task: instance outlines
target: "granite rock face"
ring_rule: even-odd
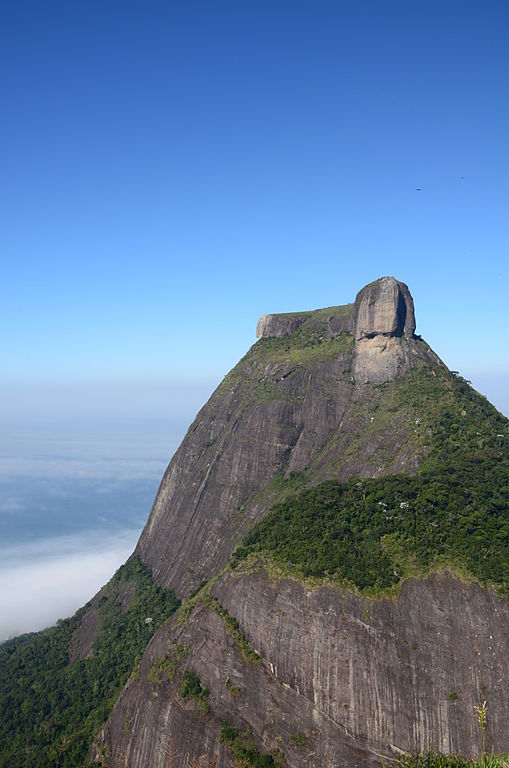
[[[370,284],[361,290],[356,298],[353,319],[353,326],[352,330],[357,340],[371,338],[378,335],[393,337],[405,336],[412,339],[416,326],[413,300],[407,286],[393,277],[384,277]]]
[[[366,286],[358,293],[350,314],[344,315],[341,328],[337,327],[336,332],[343,330],[353,334],[356,340],[373,337],[379,335],[412,338],[415,332],[416,324],[413,300],[407,285],[391,276],[380,278]],[[256,331],[257,338],[280,337],[295,332],[314,313],[308,312],[284,314],[265,314],[258,321]],[[330,308],[332,315],[336,308]]]
[[[350,314],[342,319],[341,325],[328,332],[348,331],[356,341],[355,354],[352,366],[354,377],[362,382],[380,383],[405,374],[413,365],[411,350],[416,326],[413,300],[407,285],[391,277],[383,277],[364,287],[358,294]],[[311,313],[294,313],[281,315],[265,315],[260,318],[257,327],[257,338],[274,338],[293,333],[307,321]]]
[[[413,301],[407,286],[391,277],[384,277],[361,290],[356,298],[352,322],[352,331],[356,340],[356,354],[353,369],[355,377],[365,382],[379,383],[405,374],[413,366],[409,354],[416,326]]]
[[[218,737],[222,723],[232,723],[239,732],[249,731],[260,753],[283,751],[288,768],[363,768],[392,762],[401,751],[440,750],[448,753],[479,754],[479,731],[472,712],[481,699],[489,698],[491,716],[487,751],[505,751],[509,742],[509,701],[505,692],[509,668],[509,603],[474,584],[466,585],[447,574],[436,574],[423,581],[407,580],[398,600],[370,600],[327,587],[311,590],[294,581],[273,581],[262,571],[240,576],[225,574],[211,588],[223,609],[236,619],[249,644],[262,656],[260,664],[247,661],[237,647],[220,614],[200,603],[182,626],[176,621],[158,631],[146,653],[136,679],[132,679],[120,698],[101,740],[108,766],[162,767],[171,752],[175,766],[198,765],[226,768],[234,765],[233,758]],[[195,703],[184,701],[178,692],[184,670],[192,670],[208,690],[210,711],[205,715]],[[152,671],[162,659],[175,657],[175,646],[188,649],[189,655],[175,666],[173,681],[165,674],[155,683]]]
[[[306,313],[299,314],[297,313],[288,315],[267,314],[262,316],[258,321],[256,328],[256,334],[257,338],[277,337],[292,333],[298,329],[306,319]]]

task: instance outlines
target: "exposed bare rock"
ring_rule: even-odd
[[[296,313],[287,315],[279,314],[266,314],[260,317],[257,324],[256,331],[257,338],[278,337],[293,333],[307,318],[309,313]]]
[[[275,498],[264,490],[277,474],[306,470],[310,479],[345,478],[351,474],[377,476],[385,462],[380,455],[386,453],[390,433],[373,440],[355,404],[368,398],[366,385],[352,383],[353,346],[340,356],[312,367],[284,365],[263,367],[256,375],[260,386],[260,400],[252,396],[247,399],[240,383],[231,387],[225,382],[198,415],[165,474],[148,521],[136,550],[141,559],[149,566],[156,581],[175,590],[179,597],[188,595],[201,581],[209,578],[225,564],[234,548],[256,522],[264,517]],[[391,455],[391,471],[414,471],[423,455],[404,439],[411,426],[395,421],[396,432]],[[421,343],[415,353],[415,362],[423,359],[435,365],[437,360]],[[347,451],[355,439],[358,451]]]
[[[68,651],[69,663],[71,664],[77,659],[87,659],[93,654],[93,645],[95,640],[99,619],[96,607],[93,603],[85,613],[81,621],[70,642]]]
[[[263,315],[258,321],[256,329],[257,338],[277,338],[290,335],[304,326],[307,330],[319,330],[326,337],[332,337],[342,333],[352,333],[352,317],[353,305],[334,306],[312,311],[299,313]]]
[[[293,365],[282,356],[280,363],[240,363],[234,381],[225,380],[198,415],[165,474],[148,521],[136,550],[142,561],[149,566],[157,582],[174,589],[180,597],[187,595],[204,579],[208,579],[226,563],[233,549],[255,522],[266,514],[268,500],[257,495],[277,473],[300,470],[309,464],[313,455],[328,441],[339,426],[353,394],[350,372],[353,346],[346,345],[345,351],[335,358],[311,366]]]
[[[416,326],[413,300],[407,286],[391,277],[384,277],[367,286],[358,293],[354,307],[352,328],[356,341],[356,348],[353,372],[357,381],[365,383],[369,381],[376,384],[393,379],[408,372],[415,363],[416,346],[412,342]]]
[[[408,344],[406,339],[393,336],[387,336],[380,334],[375,336],[363,338],[357,341],[355,351],[355,356],[352,369],[356,382],[363,384],[370,382],[374,384],[392,380],[407,373],[415,364],[415,357],[417,350],[414,344]],[[437,357],[437,364],[441,364]]]
[[[364,287],[357,295],[354,305],[344,305],[351,311],[338,314],[337,310],[344,307],[332,307],[311,312],[263,315],[258,321],[256,331],[257,338],[279,337],[293,333],[304,324],[309,324],[318,317],[340,318],[343,322],[333,324],[327,331],[330,335],[348,330],[357,339],[369,338],[377,335],[413,337],[416,325],[413,299],[407,285],[390,276],[381,278]]]
[[[361,290],[356,298],[353,316],[353,330],[356,340],[370,338],[379,335],[400,337],[404,335],[411,338],[415,331],[416,326],[413,301],[408,288],[405,284],[398,281],[393,277],[384,277],[370,284]]]
[[[488,698],[491,712],[488,749],[505,751],[509,743],[509,702],[505,691],[509,670],[509,603],[475,584],[467,585],[446,574],[406,582],[398,600],[371,600],[332,588],[309,589],[295,581],[272,581],[261,571],[246,576],[225,575],[211,588],[222,607],[238,620],[241,631],[264,660],[260,665],[245,661],[219,615],[205,606],[197,607],[185,625],[161,628],[152,641],[136,678],[131,681],[117,704],[104,737],[109,766],[139,768],[162,766],[170,744],[176,768],[181,768],[194,759],[223,768],[231,765],[231,757],[219,741],[219,726],[226,720],[242,731],[249,729],[261,754],[278,749],[285,753],[287,768],[334,768],[345,765],[361,768],[391,761],[399,751],[439,750],[474,755],[479,753],[479,732],[472,712],[481,699]],[[185,668],[195,671],[209,691],[210,712],[206,715],[182,701],[177,690]],[[156,686],[148,679],[157,659],[171,653],[175,642],[190,649],[190,655],[178,666],[173,683],[164,675]]]

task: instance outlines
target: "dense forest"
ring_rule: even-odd
[[[442,371],[432,376],[424,366],[401,380],[381,387],[382,394],[365,417],[371,425],[378,411],[404,413],[416,424],[412,440],[425,440],[426,457],[414,475],[388,475],[372,479],[351,478],[347,483],[328,481],[285,498],[249,534],[231,556],[233,568],[246,558],[263,556],[293,576],[332,579],[372,593],[394,587],[411,575],[421,575],[436,567],[445,566],[487,585],[495,585],[501,595],[509,593],[509,443],[508,420],[459,376]],[[297,478],[287,477],[288,488],[305,483],[305,472]]]
[[[94,600],[82,608],[71,618],[59,621],[56,626],[39,633],[30,633],[0,645],[0,767],[5,768],[39,768],[80,766],[85,764],[92,740],[105,721],[121,689],[134,669],[153,633],[180,604],[173,594],[155,585],[147,569],[133,556],[122,566]],[[86,658],[81,658],[77,646],[77,635],[81,623],[87,612],[93,612],[96,618],[93,642]]]

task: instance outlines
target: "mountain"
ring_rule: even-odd
[[[259,340],[222,382],[196,418],[165,473],[148,520],[132,558],[89,605],[55,629],[6,644],[0,656],[0,705],[5,721],[0,766],[14,766],[23,749],[25,765],[80,765],[96,732],[88,758],[109,768],[271,766],[330,768],[386,764],[402,753],[430,749],[473,756],[480,751],[480,734],[473,707],[488,700],[488,749],[509,751],[509,704],[505,685],[509,672],[509,422],[445,364],[415,332],[414,304],[406,284],[385,276],[362,289],[352,304],[308,312],[263,316],[256,327]]]
[[[374,385],[406,375],[419,361],[440,368],[443,364],[424,342],[413,337],[415,326],[413,303],[407,287],[392,278],[384,278],[362,289],[354,304],[289,315],[266,315],[259,320],[256,334],[261,338],[223,381],[196,418],[166,472],[136,552],[151,571],[156,581],[185,596],[225,565],[234,548],[257,521],[261,520],[279,494],[278,480],[305,470],[307,482],[354,475],[367,476],[411,470],[418,465],[422,450],[400,418],[388,422],[380,432],[364,429],[365,409]]]

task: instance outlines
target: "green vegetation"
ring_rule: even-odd
[[[426,365],[416,368],[405,377],[381,386],[384,395],[383,405],[394,419],[394,414],[406,412],[414,416],[414,440],[423,448],[427,458],[424,466],[429,469],[441,469],[445,465],[461,464],[465,457],[478,456],[480,460],[489,455],[493,461],[507,461],[509,457],[509,421],[492,406],[487,399],[478,393],[460,376],[443,369],[434,370]]]
[[[179,694],[183,700],[191,699],[195,701],[203,713],[206,714],[210,711],[210,706],[208,699],[210,693],[209,689],[202,687],[200,679],[196,673],[187,669],[183,674],[179,690]]]
[[[306,489],[309,483],[309,479],[305,471],[294,471],[287,475],[282,470],[277,472],[267,484],[259,491],[251,496],[248,502],[252,503],[272,498],[280,502],[290,495],[294,495],[299,492]]]
[[[219,577],[220,574],[217,574],[208,581],[202,581],[200,584],[189,597],[182,600],[174,620],[176,627],[181,626],[186,623],[195,607],[203,601],[204,596],[208,595],[211,587]]]
[[[241,362],[247,362],[278,363],[288,361],[295,364],[314,364],[323,360],[331,359],[353,347],[353,338],[350,334],[345,332],[333,337],[327,337],[325,328],[320,324],[310,329],[305,323],[293,333],[279,337],[262,338],[252,347]]]
[[[174,594],[154,585],[148,571],[134,555],[121,567],[103,590],[97,605],[98,625],[91,657],[69,663],[69,646],[90,604],[81,609],[70,619],[60,620],[56,626],[42,632],[25,635],[0,646],[0,768],[45,768],[51,766],[66,768],[84,765],[92,740],[106,719],[119,693],[135,667],[153,633],[179,605]],[[129,606],[122,608],[120,595],[133,586],[133,597]],[[153,622],[144,623],[149,616]]]
[[[322,452],[315,456],[310,466],[311,474],[315,467],[321,467],[320,476],[324,479],[343,472],[352,473],[352,467],[368,466],[379,475],[392,474],[400,469],[402,457],[407,457],[409,472],[427,458],[441,464],[461,452],[473,453],[490,447],[497,448],[504,447],[507,456],[507,420],[484,398],[472,389],[467,382],[438,365],[434,368],[422,362],[405,376],[373,387],[350,408],[348,429],[339,428]],[[422,340],[419,344],[428,347]]]
[[[281,471],[250,502],[260,499],[276,504],[233,553],[230,564],[235,568],[261,559],[296,578],[326,579],[372,595],[393,594],[407,577],[446,567],[509,595],[509,422],[463,380],[442,368],[421,364],[404,377],[369,389],[369,394],[351,407],[352,430],[339,430],[307,470],[285,477]],[[156,586],[138,559],[133,556],[103,589],[100,598],[50,629],[18,638],[0,646],[0,768],[71,768],[84,765],[93,738],[102,726],[127,679],[132,674],[152,634],[179,605],[174,595]],[[291,335],[259,340],[226,378],[222,387],[237,387],[244,404],[302,396],[287,386],[297,371],[351,352],[354,340],[348,333],[327,337],[327,319],[352,310],[348,307],[309,313],[300,328]],[[183,623],[200,602],[218,614],[246,662],[259,663],[262,659],[250,646],[237,623],[210,593],[213,578],[181,606],[178,621]],[[285,762],[281,752],[261,756],[249,735],[225,723],[219,737],[242,767],[275,768]],[[505,757],[484,755],[477,762],[433,753],[399,758],[396,768],[509,768]],[[167,679],[174,683],[179,665],[189,654],[189,648],[175,644],[164,658],[154,660],[146,678],[155,690]],[[204,715],[210,710],[209,694],[194,671],[185,670],[178,691],[181,699],[194,701]],[[380,476],[372,479],[328,480],[310,488],[310,482],[339,474],[351,459],[359,466],[367,455]],[[97,628],[89,658],[71,660],[78,648],[77,633],[88,610],[97,613]],[[408,455],[408,466],[419,469],[409,475],[391,474],[395,455]],[[305,744],[307,735],[297,732],[289,737],[295,747]],[[227,678],[224,682],[234,699],[241,693]],[[480,721],[483,752],[485,721]],[[452,691],[447,698],[452,703],[459,697]]]
[[[352,479],[345,483],[329,481],[289,497],[274,507],[267,517],[256,526],[232,555],[233,568],[250,556],[263,557],[294,576],[324,578],[352,584],[360,590],[388,590],[412,575],[424,574],[437,567],[450,567],[487,585],[495,585],[501,594],[509,594],[509,480],[508,421],[460,378],[442,370],[431,376],[431,369],[424,366],[406,377],[381,387],[386,409],[391,402],[395,411],[401,412],[400,403],[404,402],[413,424],[412,440],[422,442],[423,455],[427,455],[416,475],[392,475],[366,480]],[[366,429],[372,429],[380,404],[378,400],[373,419],[368,418]]]
[[[230,724],[224,723],[221,727],[219,733],[220,742],[226,745],[238,762],[239,767],[248,768],[279,768],[285,764],[284,754],[277,750],[271,754],[262,755],[257,749],[254,743],[251,739],[248,733],[239,733],[237,728]]]
[[[225,630],[233,639],[237,648],[245,660],[252,663],[261,663],[261,657],[249,645],[248,641],[241,631],[237,620],[230,615],[227,610],[222,607],[217,599],[210,594],[210,590],[220,574],[218,574],[202,586],[189,598],[183,601],[179,609],[176,619],[176,625],[179,626],[186,622],[194,609],[198,605],[204,605],[219,615],[223,621]],[[241,693],[235,686],[231,686],[227,684],[233,696],[237,696]]]
[[[231,694],[234,698],[238,698],[241,694],[241,690],[236,686],[228,679],[225,682],[226,685]]]
[[[235,387],[240,395],[247,402],[265,403],[277,399],[285,399],[289,398],[288,389],[284,383],[286,379],[293,376],[299,367],[309,368],[335,358],[353,349],[355,339],[348,333],[344,332],[332,337],[328,336],[327,318],[336,316],[332,310],[348,312],[349,308],[341,307],[322,310],[310,314],[308,319],[293,333],[277,337],[262,338],[252,347],[222,382],[221,388],[228,389]]]
[[[223,620],[226,632],[233,638],[236,646],[241,653],[244,659],[249,662],[257,663],[261,663],[261,657],[250,646],[247,640],[241,631],[237,620],[232,617],[219,603],[216,597],[212,597],[208,592],[203,595],[203,601],[210,609],[215,611]]]
[[[351,315],[354,304],[352,304],[333,306],[315,310],[297,312],[279,313],[275,316],[284,318],[291,317],[300,317],[313,320],[313,319],[340,318],[348,317]]]
[[[166,676],[170,682],[174,682],[176,674],[180,661],[187,659],[190,653],[190,647],[174,643],[168,654],[164,657],[155,659],[152,664],[148,673],[147,679],[155,688],[161,685]]]
[[[405,755],[398,759],[395,768],[508,768],[509,762],[509,755],[488,755],[472,760],[453,755],[445,755],[441,753],[430,752],[418,755]]]
[[[476,713],[477,721],[481,729],[482,747],[482,756],[485,757],[485,744],[487,724],[487,703],[485,699],[481,705],[473,707]]]

